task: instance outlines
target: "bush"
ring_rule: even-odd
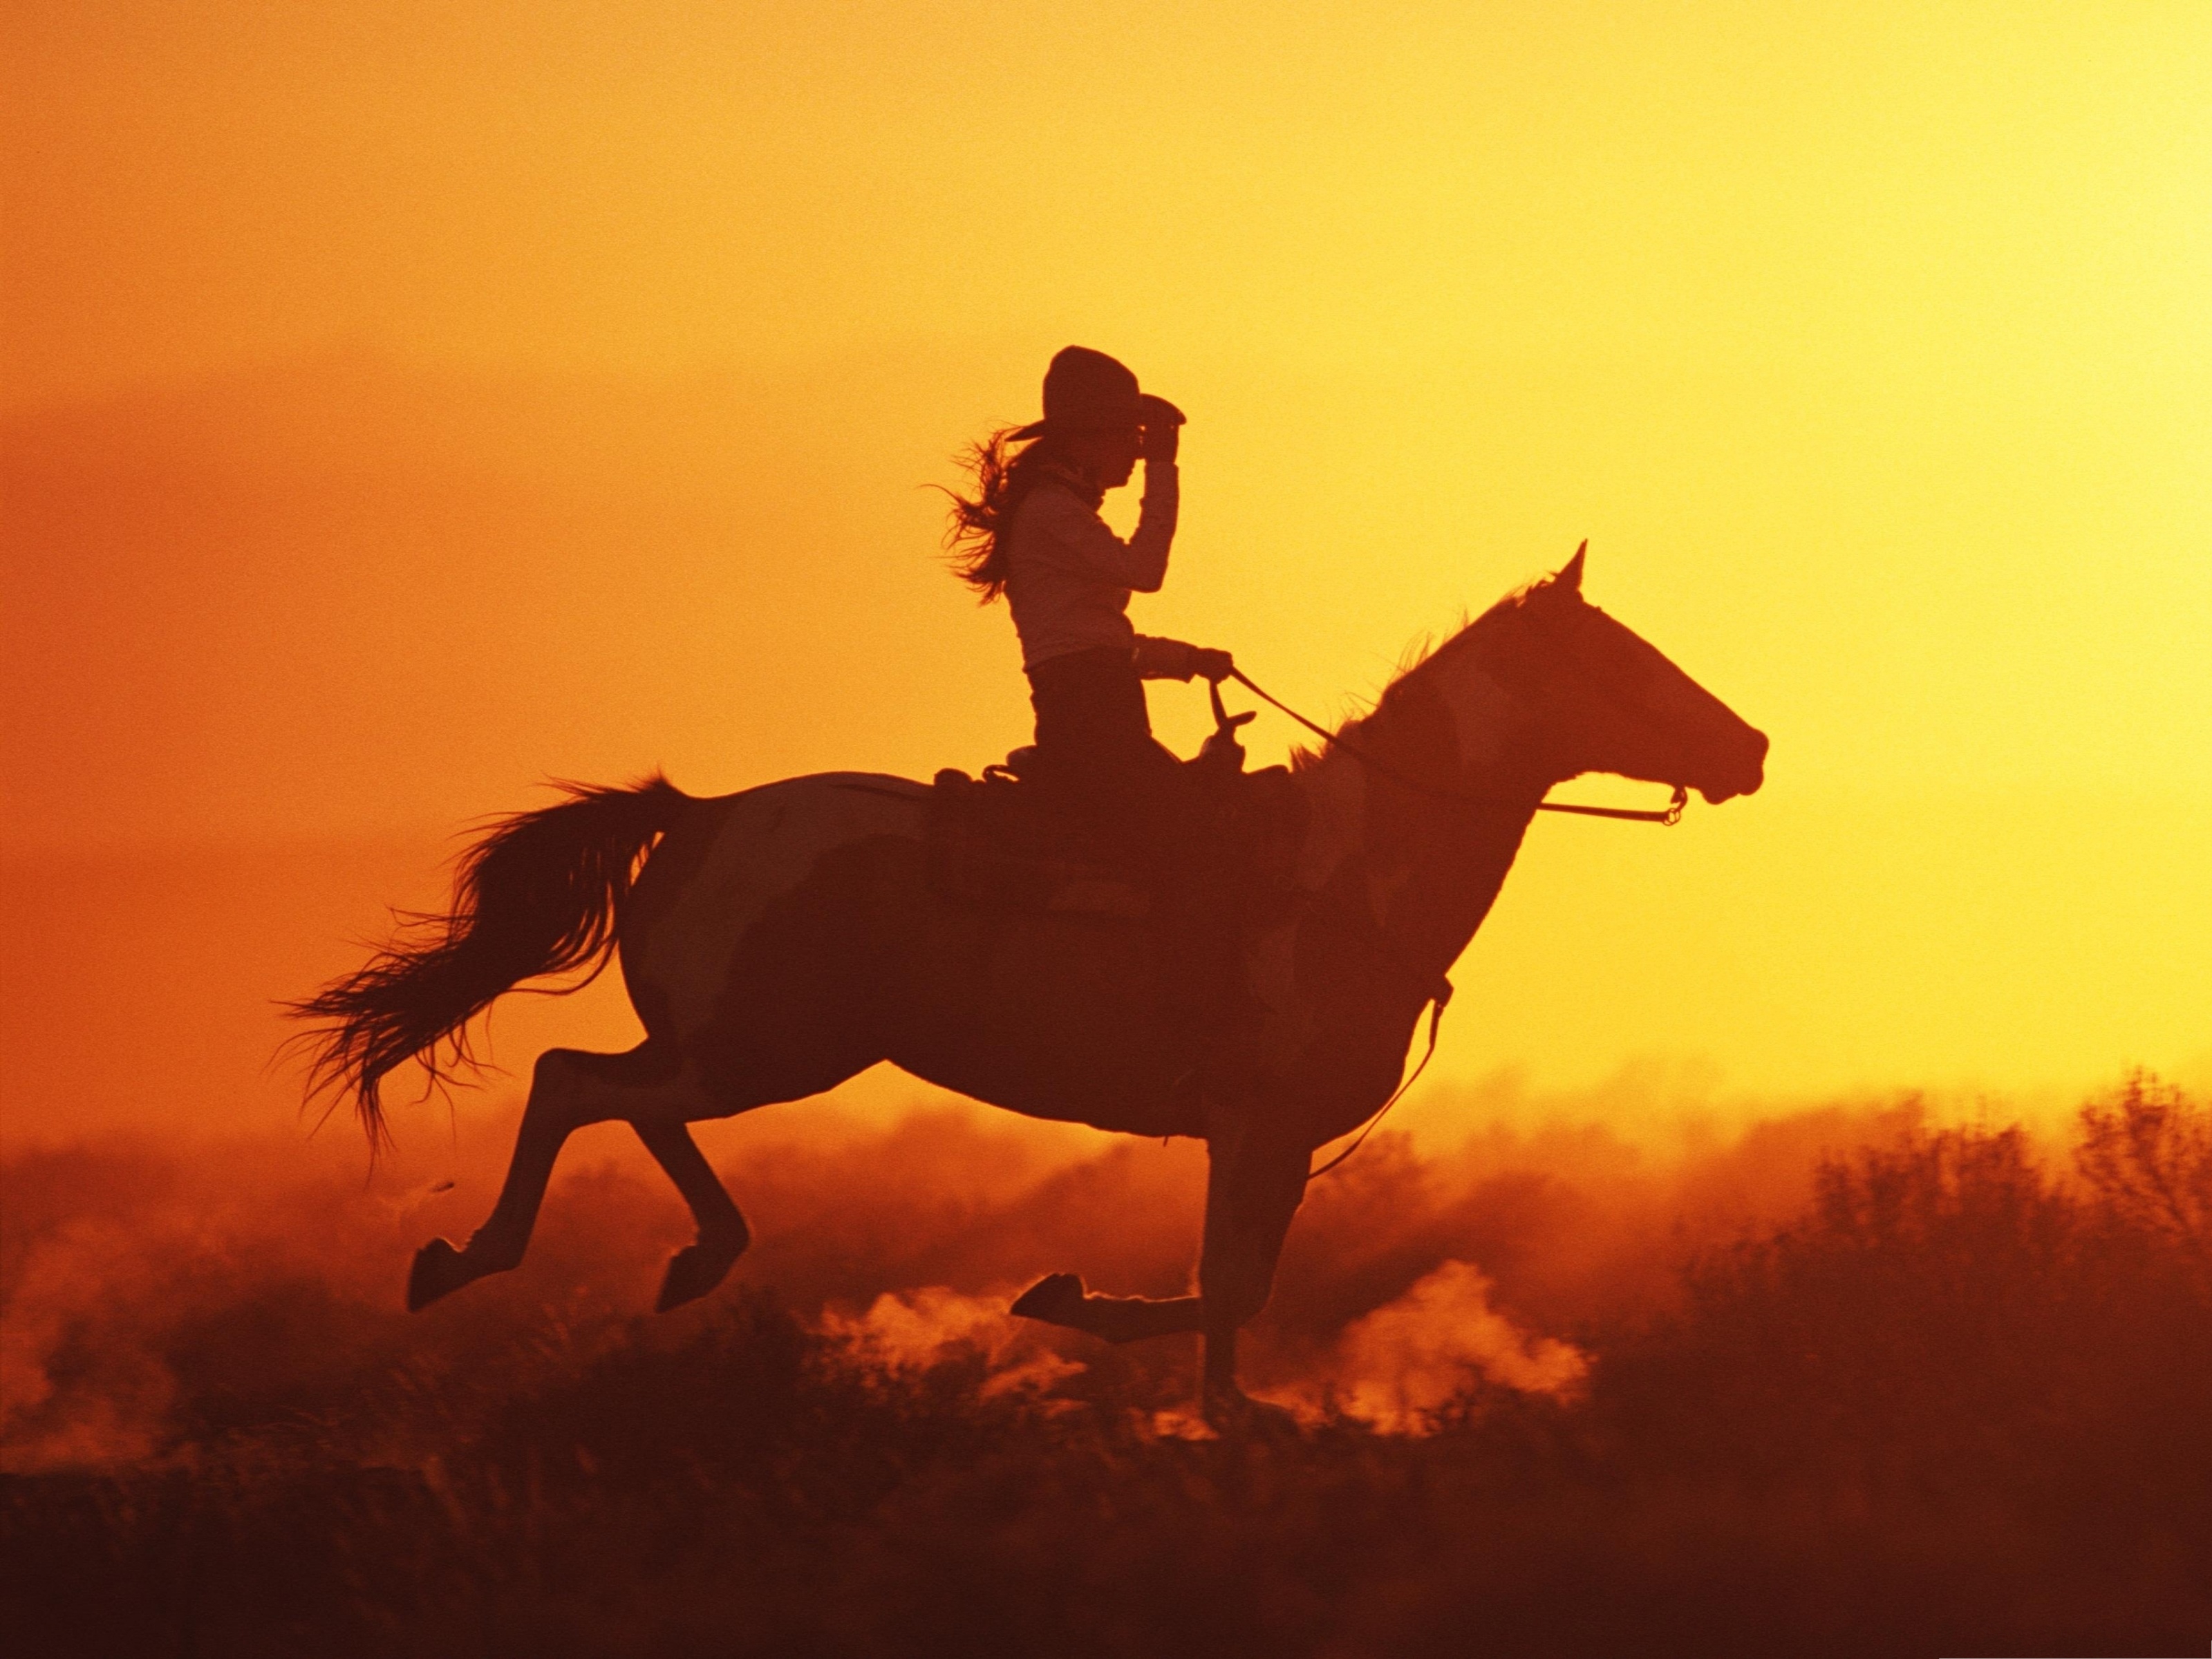
[[[1820,1164],[1801,1214],[1691,1261],[1672,1305],[1575,1332],[1595,1363],[1579,1393],[1525,1394],[1479,1376],[1419,1434],[1385,1434],[1326,1412],[1301,1433],[1206,1442],[1163,1406],[1159,1369],[1085,1349],[1082,1373],[976,1338],[898,1364],[763,1293],[738,1291],[683,1322],[570,1316],[466,1329],[462,1363],[433,1364],[414,1326],[283,1277],[211,1291],[161,1336],[174,1400],[163,1445],[109,1467],[12,1475],[0,1490],[9,1620],[20,1652],[471,1655],[1249,1652],[1289,1655],[2179,1651],[2210,1629],[2212,1286],[2204,1262],[2212,1127],[2204,1107],[2142,1076],[2081,1112],[2072,1173],[2045,1167],[2020,1129],[1904,1130]],[[1400,1182],[1395,1250],[1417,1231]],[[1383,1276],[1392,1286],[1427,1269],[1411,1257]]]

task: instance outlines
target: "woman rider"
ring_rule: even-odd
[[[995,434],[970,454],[978,491],[973,499],[956,496],[950,540],[958,573],[987,602],[1006,598],[1030,683],[1040,773],[1095,799],[1144,794],[1177,763],[1152,737],[1141,680],[1224,677],[1234,666],[1228,653],[1136,634],[1126,614],[1133,592],[1155,592],[1163,586],[1178,511],[1177,442],[1184,416],[1164,398],[1140,393],[1137,376],[1113,357],[1073,345],[1054,356],[1043,381],[1043,420]],[[1098,514],[1104,492],[1127,484],[1140,456],[1147,471],[1139,525],[1125,543]]]
[[[1208,837],[1178,760],[1152,737],[1142,681],[1158,678],[1218,680],[1234,669],[1229,653],[1136,634],[1126,613],[1133,592],[1155,592],[1163,586],[1178,510],[1177,445],[1183,414],[1164,398],[1141,392],[1134,373],[1106,354],[1072,345],[1054,356],[1043,380],[1043,419],[994,434],[970,453],[975,496],[955,496],[949,540],[957,571],[987,602],[1005,596],[1020,643],[1036,717],[1036,777],[1081,800],[1087,817],[1151,862],[1173,935],[1164,961],[1169,1003],[1182,1018],[1208,1024],[1219,1014],[1234,955],[1237,892],[1233,850]],[[1145,492],[1137,530],[1124,542],[1098,516],[1104,492],[1127,484],[1139,457],[1146,463]]]

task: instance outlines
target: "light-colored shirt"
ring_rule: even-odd
[[[1193,647],[1181,641],[1139,635],[1125,614],[1133,592],[1157,592],[1164,582],[1179,507],[1179,475],[1175,465],[1147,463],[1139,525],[1127,542],[1115,534],[1077,484],[1050,472],[1027,492],[1007,531],[1006,596],[1021,645],[1024,669],[1074,653],[1108,647],[1127,651],[1144,678],[1189,678]]]

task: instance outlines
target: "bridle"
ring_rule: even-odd
[[[1460,805],[1507,806],[1514,804],[1498,798],[1440,787],[1407,776],[1368,750],[1290,708],[1237,670],[1232,669],[1227,676],[1329,744],[1340,748],[1382,776],[1415,793]],[[1676,783],[1669,806],[1662,810],[1626,809],[1540,800],[1534,810],[1635,822],[1650,822],[1670,828],[1679,823],[1687,802],[1688,787]],[[1218,730],[1232,731],[1254,717],[1250,712],[1231,715],[1221,702],[1218,681],[1208,683]]]
[[[1351,1145],[1304,1178],[1310,1182],[1338,1167],[1361,1146],[1380,1121],[1417,1082],[1437,1050],[1442,1018],[1455,993],[1449,978],[1440,974],[1432,980],[1401,961],[1378,934],[1375,943],[1379,961],[1402,977],[1417,981],[1430,1015],[1425,1048],[1421,1059],[1379,1109],[1367,1120]],[[1516,804],[1500,799],[1440,787],[1405,775],[1370,751],[1291,708],[1233,667],[1226,676],[1329,744],[1344,750],[1377,775],[1415,793],[1457,805],[1507,807]],[[1672,826],[1680,821],[1687,801],[1687,786],[1676,783],[1669,806],[1662,810],[1632,810],[1539,800],[1534,810]],[[1231,714],[1222,702],[1218,679],[1207,682],[1218,733],[1232,734],[1255,716],[1256,710]]]

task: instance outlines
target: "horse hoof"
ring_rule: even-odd
[[[409,1312],[416,1311],[467,1284],[478,1275],[467,1264],[463,1255],[442,1237],[436,1237],[421,1249],[414,1258],[408,1281],[406,1304]]]
[[[1014,1316],[1054,1324],[1079,1328],[1086,1291],[1081,1277],[1069,1272],[1048,1274],[1013,1302],[1009,1311]]]
[[[678,1251],[671,1258],[655,1304],[655,1312],[665,1312],[707,1295],[720,1285],[745,1247],[746,1241],[741,1238],[732,1242],[701,1240]]]

